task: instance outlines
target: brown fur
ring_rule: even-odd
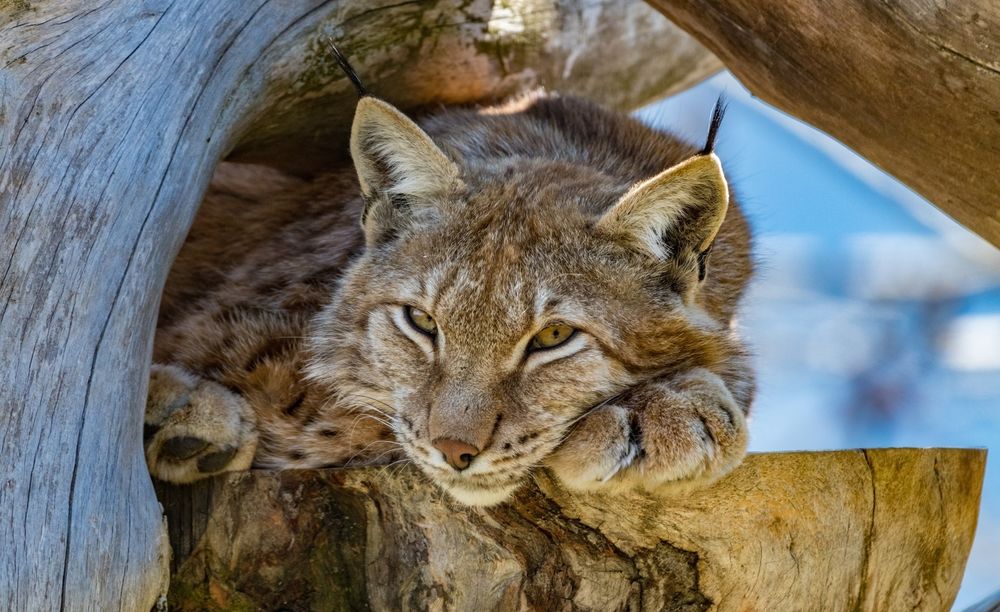
[[[715,164],[678,139],[574,98],[533,95],[494,108],[445,110],[420,122],[430,139],[389,106],[366,99],[355,122],[354,149],[365,197],[349,167],[305,183],[259,168],[222,166],[167,283],[155,346],[156,375],[151,382],[147,457],[154,475],[183,483],[213,472],[198,468],[197,461],[230,448],[240,448],[232,462],[213,471],[261,466],[292,467],[378,463],[408,458],[462,502],[484,504],[503,500],[534,466],[547,465],[571,487],[639,487],[661,492],[715,479],[743,457],[754,377],[731,324],[751,270],[747,224],[724,188],[689,192],[723,200],[720,209],[685,200],[647,212],[664,244],[652,244],[607,211],[631,215],[668,191],[677,174],[647,188],[629,189],[695,156],[691,172],[712,174]],[[161,451],[169,439],[199,435],[188,426],[201,407],[192,394],[161,391],[192,388],[208,380],[231,412],[229,422],[200,436],[211,443],[190,457]],[[547,362],[548,352],[524,353],[531,336],[554,319],[580,329],[573,353]],[[454,471],[432,444],[439,438],[458,439],[482,449],[468,470]],[[430,313],[440,328],[432,341],[399,321],[406,304]],[[707,243],[713,243],[706,279],[698,282],[699,258]],[[615,209],[630,194],[641,199]]]

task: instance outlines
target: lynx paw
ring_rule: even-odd
[[[560,480],[570,488],[583,490],[601,488],[610,480],[634,462],[640,450],[636,441],[632,438],[629,410],[619,405],[606,405],[596,410],[576,424],[571,433],[546,462]]]
[[[145,454],[151,474],[161,480],[182,484],[191,482],[220,472],[249,469],[258,443],[253,412],[244,399],[218,384],[197,377],[176,366],[154,364],[151,369],[149,390],[145,419]]]
[[[720,378],[705,370],[698,370],[667,382],[650,383],[635,389],[617,405],[604,407],[582,420],[547,462],[556,474],[569,488],[585,490],[643,490],[659,494],[679,493],[712,482],[728,472],[743,459],[747,443],[746,419]]]

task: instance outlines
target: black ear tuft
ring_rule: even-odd
[[[698,153],[702,155],[707,155],[714,152],[716,137],[727,108],[727,103],[723,95],[719,96],[713,111],[710,125],[705,147]]]
[[[331,38],[327,37],[327,41],[330,46],[335,57],[339,65],[354,86],[360,99],[361,98],[371,95],[352,66],[336,45]]]

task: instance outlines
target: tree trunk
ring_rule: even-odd
[[[161,516],[141,453],[142,411],[157,303],[168,268],[183,239],[217,160],[234,150],[248,160],[278,162],[305,173],[341,151],[355,97],[327,54],[323,37],[328,33],[342,42],[375,91],[407,106],[495,97],[529,84],[577,88],[624,106],[640,103],[707,74],[718,66],[706,51],[644,5],[605,0],[579,10],[570,2],[527,1],[512,8],[501,2],[442,0],[419,3],[303,0],[227,2],[12,0],[0,3],[0,343],[0,610],[148,609],[165,589],[169,554]],[[637,72],[652,57],[659,62],[655,71]],[[527,67],[529,60],[545,66],[535,73]]]
[[[986,451],[942,449],[884,449],[876,450],[753,455],[732,474],[710,488],[671,501],[634,496],[569,495],[542,471],[509,502],[487,510],[458,507],[411,468],[236,473],[191,487],[161,487],[175,553],[170,605],[178,610],[302,609],[343,610],[594,610],[798,610],[948,610],[957,592],[975,530]]]
[[[901,180],[971,230],[1000,247],[1000,87],[1000,4],[994,0],[969,0],[962,2],[928,2],[924,0],[803,0],[792,2],[761,2],[757,0],[647,0],[712,50],[755,95],[826,131]]]

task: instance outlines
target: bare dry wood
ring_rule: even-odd
[[[535,0],[518,3],[452,0],[429,2],[346,2],[319,32],[336,40],[359,70],[369,89],[406,111],[431,106],[496,100],[540,86],[583,96],[609,106],[629,110],[692,85],[721,68],[721,63],[698,43],[642,2]],[[279,60],[289,64],[273,71],[266,88],[266,100],[249,116],[230,160],[263,163],[300,175],[320,169],[343,157],[356,94],[331,57],[323,36],[304,37]]]
[[[181,610],[304,609],[612,610],[948,609],[957,592],[975,529],[986,451],[943,449],[885,449],[756,455],[717,485],[682,498],[661,500],[638,496],[590,496],[569,494],[543,472],[509,503],[485,510],[458,507],[412,469],[240,473],[191,487],[161,487],[175,553],[175,573],[170,592],[171,607]]]
[[[142,411],[155,314],[166,271],[189,226],[208,179],[218,160],[235,149],[242,157],[305,168],[340,151],[354,98],[322,47],[326,34],[340,39],[377,90],[401,105],[468,101],[504,94],[531,83],[613,93],[604,99],[624,105],[638,103],[705,74],[718,66],[706,51],[643,4],[602,1],[580,8],[573,2],[516,2],[309,0],[222,2],[35,0],[3,0],[0,8],[0,351],[0,610],[148,609],[165,589],[168,554],[164,527],[141,453]],[[660,63],[655,74],[642,75],[637,68],[654,56]],[[545,68],[533,74],[527,66],[536,62]],[[609,48],[619,56],[597,60]],[[592,46],[578,53],[582,39]]]
[[[993,0],[936,3],[922,0],[807,0],[792,2],[761,2],[757,0],[648,0],[652,4],[711,49],[755,95],[828,132],[910,186],[974,232],[1000,247],[1000,83],[1000,4]]]

